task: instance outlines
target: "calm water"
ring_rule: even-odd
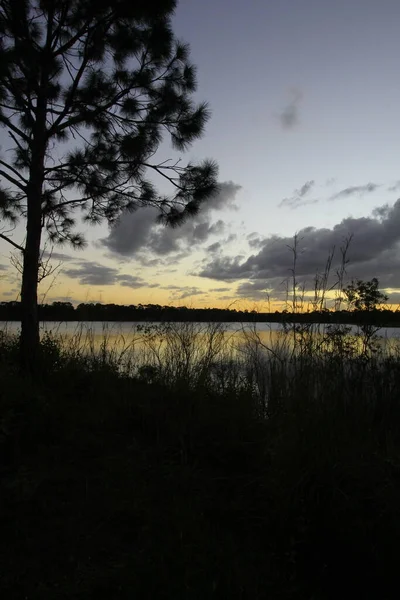
[[[123,349],[130,345],[142,345],[146,337],[141,328],[151,326],[160,327],[160,323],[125,322],[52,322],[48,321],[41,323],[41,334],[47,332],[60,337],[67,342],[85,345],[89,345],[93,348],[98,348],[106,339],[108,347]],[[221,325],[225,341],[236,347],[246,339],[246,334],[258,338],[264,345],[273,346],[279,343],[285,338],[290,340],[291,334],[283,337],[281,324],[275,323],[228,323]],[[400,347],[400,328],[382,328],[378,334],[381,339],[380,344],[388,350]],[[206,323],[187,323],[182,326],[196,332],[197,340],[208,339],[207,328],[214,326]],[[5,330],[11,333],[18,333],[20,329],[20,322],[0,322],[0,330]],[[314,325],[316,336],[322,334],[326,325]],[[176,323],[171,326],[179,330],[180,324]],[[352,327],[352,333],[357,334],[357,327]]]
[[[143,328],[159,328],[162,323],[136,322],[55,322],[47,321],[40,324],[41,334],[50,333],[67,341],[78,340],[85,344],[90,343],[98,347],[107,339],[107,346],[123,348],[132,343],[141,344],[146,337]],[[216,324],[222,328],[225,341],[241,341],[245,336],[244,331],[250,331],[254,324],[230,323],[226,324]],[[274,339],[279,337],[280,326],[276,323],[270,324],[261,323],[255,325],[257,332],[265,343],[269,343]],[[178,330],[180,326],[187,327],[189,332],[195,330],[198,338],[206,338],[208,329],[214,325],[206,323],[175,323],[171,325]],[[18,333],[20,329],[20,322],[0,322],[0,330],[5,330],[11,333]]]

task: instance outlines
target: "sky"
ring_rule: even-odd
[[[219,163],[220,194],[210,200],[196,218],[174,230],[156,226],[154,209],[145,208],[124,217],[111,231],[105,224],[85,231],[89,244],[84,251],[54,248],[51,260],[57,271],[40,285],[41,296],[46,302],[57,301],[179,305],[198,307],[265,307],[265,303],[280,308],[293,264],[293,236],[297,234],[297,272],[299,284],[310,290],[316,273],[321,273],[334,246],[333,268],[340,259],[340,247],[352,235],[348,253],[348,276],[367,280],[377,276],[381,288],[388,291],[391,304],[400,301],[400,77],[398,66],[400,55],[400,3],[396,0],[286,0],[262,2],[255,0],[181,0],[172,23],[177,36],[190,44],[191,58],[198,69],[197,101],[208,100],[213,114],[205,133],[182,157],[183,161],[213,158]],[[0,239],[0,300],[18,300],[20,275],[10,261],[10,246]],[[166,159],[175,155],[166,142],[159,150]],[[23,241],[23,228],[12,232],[15,242]],[[3,132],[0,142],[3,151],[6,143]]]

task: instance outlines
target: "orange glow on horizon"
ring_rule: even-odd
[[[130,305],[146,305],[151,304],[163,306],[184,306],[188,308],[207,308],[234,309],[238,311],[253,311],[267,313],[280,312],[286,308],[292,313],[292,305],[290,300],[268,299],[267,292],[264,299],[256,300],[248,299],[238,296],[235,292],[236,285],[223,284],[213,281],[205,281],[193,276],[177,277],[173,279],[174,289],[167,289],[171,282],[171,278],[159,279],[160,287],[148,287],[132,288],[119,285],[107,285],[97,286],[81,285],[77,280],[61,277],[52,282],[44,280],[39,287],[39,302],[50,304],[55,301],[68,301],[76,305],[82,303],[92,303]],[[4,278],[0,296],[1,301],[10,301],[19,300],[18,283],[15,279],[11,282]],[[298,303],[299,312],[307,312],[313,310],[309,292],[308,299]],[[381,307],[394,311],[400,311],[400,305],[389,302]],[[326,298],[328,305],[334,301],[335,296],[327,293]],[[217,292],[216,287],[227,288],[223,291]],[[394,293],[398,291],[390,289],[386,293]],[[346,305],[343,301],[341,308],[346,310]],[[327,310],[332,310],[333,306],[328,306]]]

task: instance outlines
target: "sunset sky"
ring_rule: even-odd
[[[298,278],[311,288],[314,273],[322,270],[332,246],[339,248],[347,236],[353,235],[349,253],[349,276],[368,279],[376,276],[394,304],[400,301],[400,41],[400,4],[398,0],[270,0],[181,0],[174,21],[175,33],[191,45],[191,58],[198,68],[198,100],[208,100],[213,114],[203,138],[194,144],[183,160],[213,158],[219,163],[221,190],[194,219],[178,229],[165,229],[155,224],[155,212],[148,208],[126,216],[111,232],[105,224],[87,230],[88,248],[78,253],[66,247],[54,249],[52,263],[61,265],[56,278],[46,279],[40,287],[47,300],[132,304],[149,303],[195,306],[235,306],[249,308],[267,299],[267,289],[275,307],[281,302],[293,259],[289,249],[295,233],[299,234]],[[10,246],[0,239],[0,300],[18,299],[20,275],[10,263]],[[175,156],[166,140],[159,153],[166,158]],[[23,243],[24,231],[20,226],[12,233],[15,242]],[[8,137],[0,132],[1,154],[7,150]]]

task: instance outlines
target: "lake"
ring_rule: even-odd
[[[284,335],[282,325],[278,323],[198,323],[189,322],[164,324],[160,323],[138,322],[55,322],[47,321],[40,324],[41,334],[49,333],[60,338],[66,344],[71,344],[75,347],[80,345],[91,350],[98,350],[106,343],[107,347],[116,350],[122,350],[128,347],[143,347],[151,340],[153,347],[157,342],[163,344],[162,339],[167,333],[162,327],[170,327],[169,333],[174,332],[178,338],[183,333],[188,342],[189,337],[195,335],[197,343],[205,343],[209,341],[210,334],[217,331],[224,344],[236,350],[242,344],[251,340],[258,340],[264,345],[270,347],[280,346],[284,343],[293,344],[293,332]],[[382,328],[378,334],[380,338],[380,346],[390,353],[393,348],[400,349],[400,330],[396,328]],[[0,322],[0,329],[14,334],[20,331],[20,322]],[[314,324],[312,328],[314,339],[321,338],[328,325]],[[356,335],[358,330],[356,326],[351,327],[352,334]],[[180,342],[185,343],[182,336]]]

